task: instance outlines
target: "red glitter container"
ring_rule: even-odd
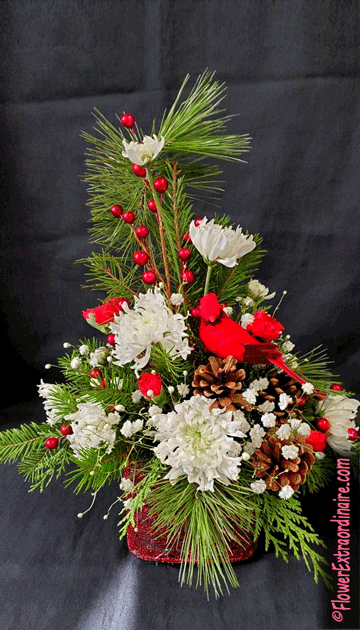
[[[137,557],[146,561],[166,563],[181,563],[181,553],[184,537],[184,535],[180,535],[176,542],[169,547],[168,540],[168,533],[165,527],[155,533],[152,528],[157,516],[149,514],[150,506],[145,504],[142,509],[137,510],[135,514],[135,527],[130,524],[127,531],[127,542],[129,550]],[[229,557],[230,562],[233,563],[246,560],[253,556],[258,544],[258,540],[254,540],[252,532],[241,529],[236,531],[242,539],[242,545],[233,541],[229,541],[229,546],[231,550]],[[136,483],[141,477],[130,465],[124,472],[124,478],[131,478]]]

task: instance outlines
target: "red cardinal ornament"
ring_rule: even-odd
[[[268,341],[262,342],[257,339],[231,318],[222,310],[215,293],[209,293],[202,298],[199,305],[201,318],[199,333],[201,339],[208,350],[218,356],[224,358],[230,355],[239,361],[254,364],[273,364],[279,367],[295,380],[303,385],[307,381],[294,372],[282,359],[282,354],[276,345]]]

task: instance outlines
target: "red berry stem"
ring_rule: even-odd
[[[161,213],[161,204],[156,190],[153,183],[149,169],[146,169],[146,176],[150,186],[153,198],[156,204],[157,210],[158,221],[160,240],[165,273],[166,282],[163,283],[166,295],[168,299],[170,299],[171,293],[171,283],[169,267],[166,245],[164,228]]]
[[[164,280],[158,268],[149,248],[147,243],[142,240],[139,237],[136,231],[138,228],[135,229],[131,226],[133,233],[135,239],[139,245],[147,255],[148,255],[150,264],[152,269],[155,273],[159,281],[160,282],[161,282],[165,285]]]

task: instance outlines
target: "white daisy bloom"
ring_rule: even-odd
[[[275,408],[275,403],[271,401],[265,401],[265,402],[258,406],[258,410],[264,413],[268,413],[272,412]]]
[[[305,394],[310,394],[314,391],[314,387],[311,383],[307,382],[301,385],[302,389]]]
[[[283,393],[284,394],[280,394],[279,401],[279,406],[280,410],[285,410],[290,403],[294,401],[293,400],[292,397],[288,396],[287,394]]]
[[[306,436],[310,435],[311,429],[311,428],[308,423],[304,422],[302,423],[301,423],[297,430],[300,435]]]
[[[289,425],[287,424],[282,424],[276,432],[276,433],[281,440],[285,440],[289,438],[291,434],[291,429]]]
[[[250,486],[250,487],[255,493],[260,494],[264,493],[266,490],[266,484],[264,480],[258,480],[256,481],[251,483]]]
[[[113,447],[116,434],[115,426],[120,422],[120,416],[116,412],[106,415],[99,403],[78,403],[78,409],[75,413],[69,414],[64,419],[71,424],[73,433],[67,436],[71,447],[74,451],[76,456],[80,458],[79,450],[85,448],[98,448],[104,444],[108,445],[107,453],[111,451]]]
[[[180,383],[177,387],[178,392],[180,395],[180,396],[184,398],[189,394],[190,390],[189,386],[185,383]]]
[[[275,426],[276,424],[276,415],[272,413],[266,413],[262,415],[261,420],[262,423],[264,427],[269,428],[271,428]]]
[[[254,279],[248,282],[248,289],[252,297],[256,299],[269,300],[275,296],[275,291],[269,295],[269,290],[266,286],[261,284],[258,280]]]
[[[132,163],[143,166],[157,157],[157,156],[161,151],[165,142],[164,136],[159,139],[154,133],[152,137],[145,134],[142,142],[130,141],[123,140],[124,150],[122,156],[129,159]]]
[[[248,325],[253,323],[254,319],[254,315],[253,315],[250,313],[246,313],[241,316],[241,318],[240,323],[242,327],[246,329]]]
[[[186,475],[190,483],[196,483],[201,491],[214,491],[214,481],[217,480],[226,485],[238,478],[241,457],[233,456],[233,452],[240,452],[233,437],[239,434],[238,422],[233,421],[233,412],[222,409],[209,409],[213,400],[200,396],[194,396],[174,406],[175,410],[168,413],[156,413],[151,416],[151,424],[156,428],[155,439],[159,443],[154,449],[154,453],[163,463],[171,468],[165,478],[174,481],[180,476]]]
[[[291,352],[295,346],[291,341],[287,340],[283,343],[282,347],[283,351],[287,352]]]
[[[149,289],[146,294],[141,293],[135,299],[134,307],[130,308],[127,304],[123,304],[123,311],[118,314],[110,325],[111,330],[115,335],[116,344],[113,350],[114,363],[121,366],[133,361],[132,369],[137,373],[146,366],[150,357],[152,344],[159,343],[172,355],[180,356],[185,359],[191,352],[188,342],[185,319],[180,313],[173,313],[167,306],[164,298],[157,289]]]
[[[246,388],[248,389],[244,390],[242,394],[245,399],[251,404],[255,405],[256,403],[257,393],[254,389]]]
[[[182,294],[180,293],[172,293],[170,297],[170,301],[172,305],[176,306],[180,306],[183,304],[184,300],[184,298]]]
[[[287,500],[294,494],[294,492],[293,488],[289,485],[286,485],[282,487],[278,494],[280,498]]]
[[[197,227],[194,221],[190,222],[189,232],[191,240],[195,248],[197,249],[207,262],[212,262],[216,261],[227,267],[235,267],[239,259],[254,249],[256,245],[252,235],[246,236],[242,233],[242,229],[239,225],[235,230],[229,227],[224,227],[215,223],[214,219],[208,220],[205,216],[201,221]]]
[[[316,411],[324,417],[330,422],[330,426],[328,438],[328,443],[335,451],[345,456],[349,454],[352,443],[348,438],[348,428],[356,428],[355,420],[360,402],[355,399],[351,399],[343,395],[328,395],[326,398],[318,403]]]
[[[299,452],[299,450],[297,446],[293,445],[285,445],[281,447],[281,452],[284,458],[288,460],[294,459],[298,456]]]

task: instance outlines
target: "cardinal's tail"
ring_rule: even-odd
[[[278,358],[280,359],[270,359],[271,363],[279,367],[287,373],[293,379],[301,384],[305,384],[306,380],[291,369],[283,360],[284,359]]]

